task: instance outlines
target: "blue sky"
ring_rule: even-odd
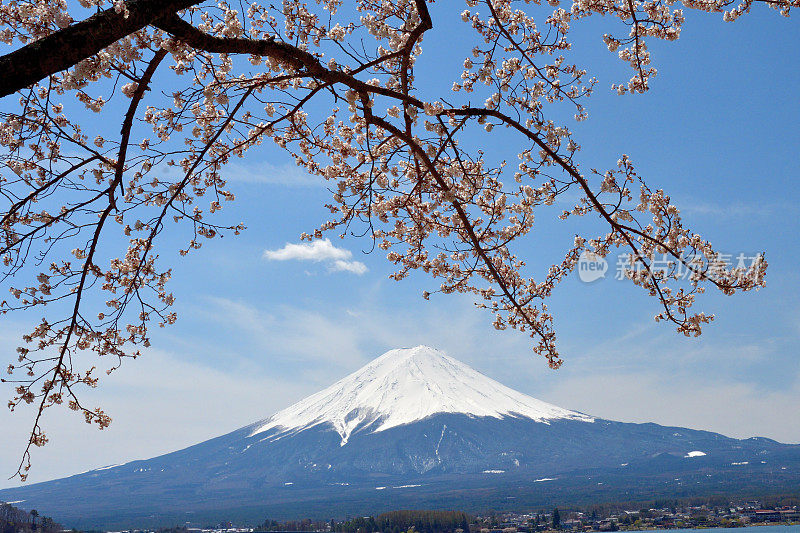
[[[630,77],[627,70],[601,42],[610,20],[594,20],[576,25],[576,54],[598,80],[597,91],[589,101],[589,121],[572,127],[583,146],[580,159],[584,167],[608,168],[625,152],[652,186],[663,187],[681,209],[686,223],[730,254],[765,252],[770,265],[765,290],[732,297],[709,293],[697,305],[718,318],[698,340],[681,338],[668,326],[653,323],[657,303],[631,284],[609,278],[586,285],[573,276],[558,287],[550,303],[565,365],[556,372],[531,353],[528,338],[513,331],[495,332],[488,314],[475,310],[469,297],[436,295],[426,303],[420,293],[437,284],[419,273],[400,283],[389,280],[390,266],[367,239],[330,237],[332,244],[366,267],[362,273],[333,269],[331,262],[268,260],[263,252],[280,249],[325,220],[325,186],[294,168],[286,155],[266,146],[231,170],[231,184],[238,201],[222,215],[249,226],[241,236],[208,243],[198,252],[179,259],[175,250],[163,248],[162,257],[173,262],[178,324],[154,335],[153,348],[102,383],[89,402],[104,406],[115,422],[100,433],[65,411],[50,413],[44,422],[52,443],[34,454],[33,482],[175,450],[261,419],[344,376],[390,348],[424,343],[443,350],[505,384],[543,400],[605,418],[707,429],[738,437],[761,435],[787,442],[800,442],[800,318],[797,313],[800,255],[800,166],[798,162],[800,39],[797,22],[757,5],[753,13],[730,25],[714,15],[689,12],[680,41],[651,46],[659,73],[647,95],[617,97],[608,86]],[[435,4],[434,25],[445,30],[426,37],[416,79],[420,86],[449,88],[470,43],[458,39],[467,32],[443,4]],[[558,209],[540,214],[541,227],[516,250],[537,265],[558,261],[577,230],[600,228],[589,222],[557,222]],[[0,472],[13,473],[32,415],[24,409],[13,415],[0,410],[4,444]],[[0,323],[0,344],[11,355],[25,321],[11,317]],[[477,139],[486,150],[513,161],[499,136]],[[0,488],[17,484],[3,479]]]

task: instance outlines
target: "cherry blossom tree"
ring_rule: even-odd
[[[580,166],[580,143],[552,110],[568,108],[577,122],[588,118],[586,103],[596,85],[585,67],[570,61],[571,25],[593,16],[609,14],[604,44],[632,69],[632,78],[611,88],[621,94],[646,92],[656,72],[647,49],[651,39],[676,40],[680,35],[685,9],[718,13],[728,22],[748,13],[755,0],[547,0],[472,0],[439,8],[459,12],[472,49],[447,94],[433,95],[414,81],[425,35],[438,27],[425,0],[359,0],[349,5],[337,0],[235,3],[186,0],[13,0],[0,3],[0,97],[0,177],[3,280],[11,295],[0,303],[0,313],[41,308],[45,317],[26,334],[5,380],[16,387],[8,407],[34,403],[37,413],[17,474],[25,480],[32,448],[48,442],[40,422],[45,409],[64,404],[102,429],[112,421],[101,409],[83,406],[79,388],[97,386],[96,357],[113,360],[112,370],[150,344],[148,328],[175,323],[168,261],[156,254],[164,231],[184,226],[191,234],[180,255],[199,249],[205,240],[240,232],[244,226],[215,223],[213,214],[235,199],[225,182],[225,164],[268,141],[287,151],[301,168],[328,181],[331,219],[302,237],[312,241],[327,232],[349,233],[358,225],[395,266],[394,280],[420,269],[436,279],[435,293],[472,293],[499,329],[514,328],[531,336],[532,348],[556,368],[561,364],[547,298],[585,252],[604,257],[616,248],[628,256],[627,278],[659,302],[656,320],[670,322],[681,334],[697,336],[713,316],[692,310],[696,296],[710,286],[728,294],[763,287],[766,263],[761,255],[746,268],[727,265],[707,241],[686,227],[667,193],[646,184],[626,154],[610,170]],[[514,252],[515,242],[535,229],[534,214],[548,207],[561,217],[592,216],[603,230],[565,244],[564,259],[545,272],[531,272]],[[470,146],[473,136],[493,131],[508,136],[518,146],[497,160]],[[786,17],[800,0],[760,0]],[[556,208],[558,198],[579,198],[571,209]],[[655,254],[668,256],[667,268],[654,268]]]

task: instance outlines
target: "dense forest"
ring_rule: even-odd
[[[412,528],[418,533],[453,533],[459,529],[469,533],[470,516],[463,512],[451,511],[435,511],[401,510],[388,512],[375,517],[357,518],[343,522],[333,524],[333,530],[338,533],[364,533],[369,532],[400,533],[408,531]]]
[[[7,503],[0,503],[0,533],[57,533],[64,528],[55,522],[49,517],[40,517],[36,510],[32,510],[28,512],[13,506]]]
[[[472,520],[470,516],[463,512],[451,511],[400,510],[388,512],[377,516],[359,517],[338,522],[334,520],[324,522],[308,520],[279,522],[274,520],[266,520],[256,528],[261,531],[316,531],[329,530],[336,533],[371,533],[375,532],[390,533],[405,533],[412,529],[418,533],[454,533],[459,530],[469,533],[469,524]]]

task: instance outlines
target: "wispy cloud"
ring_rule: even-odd
[[[357,261],[335,260],[331,266],[331,270],[338,271],[350,272],[358,275],[362,275],[368,271],[367,267],[362,262]]]
[[[544,360],[531,354],[530,338],[508,331],[494,332],[488,314],[473,307],[468,296],[459,296],[420,308],[387,308],[368,296],[353,305],[322,310],[303,306],[281,306],[265,310],[251,304],[216,297],[200,309],[243,344],[234,348],[240,357],[254,358],[254,369],[259,367],[258,359],[266,359],[273,375],[290,376],[313,389],[320,389],[391,348],[425,344],[436,347],[506,385],[545,401],[603,418],[632,422],[649,422],[714,431],[740,438],[760,435],[786,442],[800,442],[800,430],[786,421],[786,414],[800,410],[800,372],[786,364],[780,381],[766,385],[746,374],[752,364],[760,364],[775,356],[765,347],[744,344],[737,349],[736,342],[710,339],[692,349],[676,340],[672,331],[659,335],[657,326],[642,325],[593,347],[567,349],[565,366],[557,371],[548,370]]]
[[[348,250],[334,246],[328,238],[307,243],[288,243],[283,247],[276,250],[264,250],[263,257],[268,260],[275,261],[308,261],[325,263],[331,271],[349,272],[361,276],[369,270],[364,263],[352,259],[352,253]]]
[[[81,392],[81,399],[88,406],[101,406],[113,419],[112,425],[103,432],[85,424],[68,409],[56,407],[45,414],[45,430],[50,441],[46,447],[35,450],[29,483],[70,475],[107,465],[160,455],[215,437],[265,417],[314,391],[314,386],[299,385],[271,375],[266,364],[260,368],[229,366],[216,369],[197,361],[193,354],[176,354],[150,348],[135,360],[129,360],[121,369],[109,376],[104,375],[99,388]],[[0,489],[20,484],[14,479],[8,479],[17,467],[36,412],[27,405],[13,412],[0,408],[0,426],[3,430],[3,452],[0,456]],[[158,439],[142,438],[157,427]],[[0,387],[4,401],[11,395],[7,387]]]
[[[684,215],[708,216],[727,218],[758,217],[772,217],[782,213],[795,211],[797,207],[794,203],[784,202],[746,202],[738,201],[727,204],[716,202],[699,202],[694,199],[678,199],[676,203]]]
[[[800,432],[790,424],[785,423],[789,414],[800,410],[800,375],[787,375],[788,389],[772,390],[743,382],[711,380],[704,376],[672,378],[660,373],[642,371],[621,373],[606,372],[569,376],[559,381],[546,391],[547,400],[559,405],[576,408],[599,417],[629,422],[655,422],[664,425],[715,431],[736,438],[763,436],[791,443],[800,442]]]
[[[324,186],[325,180],[320,177],[311,175],[294,164],[273,165],[267,162],[247,163],[249,164],[230,163],[224,167],[222,174],[225,179],[232,182],[255,184],[263,184],[280,185],[290,187],[317,187]]]
[[[224,165],[220,171],[221,177],[229,183],[258,185],[260,184],[282,186],[292,188],[312,188],[325,186],[325,180],[321,177],[310,174],[294,164],[288,163],[277,165],[266,161],[248,160],[245,162],[234,162]],[[183,178],[182,172],[176,167],[163,164],[154,167],[158,174],[171,179]]]

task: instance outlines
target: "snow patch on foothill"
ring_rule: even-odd
[[[689,458],[705,456],[708,455],[704,452],[695,450],[696,451],[690,451],[683,457],[688,458]]]

